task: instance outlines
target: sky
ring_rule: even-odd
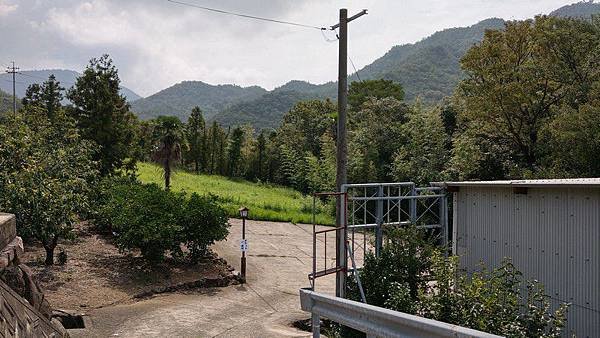
[[[278,24],[219,14],[162,0],[0,0],[0,66],[4,68],[13,59],[22,70],[41,69],[69,69],[81,72],[91,58],[109,54],[118,68],[123,85],[145,97],[183,80],[198,80],[213,84],[258,85],[270,90],[293,80],[305,80],[315,84],[337,79],[337,45],[334,32]],[[348,8],[349,16],[367,8],[370,13],[349,24],[349,55],[359,69],[385,54],[392,46],[416,42],[444,28],[469,26],[487,18],[522,19],[544,14],[577,0],[178,0],[196,5],[317,26],[331,26],[339,20],[339,8]]]

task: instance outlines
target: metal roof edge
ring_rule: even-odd
[[[458,187],[481,186],[508,187],[600,187],[600,178],[576,178],[574,179],[550,179],[528,180],[508,180],[486,181],[453,181],[433,182],[429,183],[433,186],[444,187]]]

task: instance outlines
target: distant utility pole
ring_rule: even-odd
[[[12,65],[12,67],[7,67],[7,73],[12,73],[13,91],[13,113],[16,117],[17,106],[16,99],[16,80],[15,76],[19,69],[18,67],[15,67],[15,63],[13,60]]]
[[[366,9],[355,15],[349,18],[346,8],[340,9],[340,19],[339,23],[331,27],[332,30],[339,28],[339,64],[338,87],[338,110],[336,156],[337,167],[336,174],[336,183],[337,191],[341,192],[342,186],[347,183],[347,132],[346,128],[347,112],[347,96],[348,92],[347,75],[347,62],[348,58],[347,47],[348,35],[347,24],[352,21],[368,13]],[[337,247],[336,258],[336,264],[338,267],[343,266],[347,266],[346,257],[346,236],[345,229],[336,232]],[[345,297],[345,287],[346,271],[340,271],[336,273],[336,297]],[[347,222],[344,218],[345,212],[341,209],[347,207],[343,205],[344,199],[339,195],[337,202],[336,223],[339,228]]]

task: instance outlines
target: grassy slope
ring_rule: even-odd
[[[238,217],[238,209],[243,205],[249,208],[249,218],[257,220],[280,221],[287,221],[297,223],[312,223],[312,198],[304,196],[300,193],[292,189],[240,180],[232,180],[221,176],[211,175],[197,175],[179,170],[172,178],[172,191],[184,191],[188,193],[211,194],[217,195],[221,204],[229,213],[233,217]],[[138,163],[138,178],[145,183],[156,183],[162,186],[163,182],[162,171],[158,166],[146,163]],[[325,213],[319,213],[316,218],[317,224],[333,224],[333,218]]]

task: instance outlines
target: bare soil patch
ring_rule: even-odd
[[[157,293],[177,291],[206,286],[222,286],[234,283],[233,268],[214,253],[194,264],[179,262],[169,258],[157,266],[149,266],[138,253],[121,253],[114,244],[110,235],[96,234],[88,223],[82,221],[75,230],[77,236],[75,240],[61,242],[55,252],[55,261],[61,249],[65,251],[68,259],[65,265],[44,266],[45,251],[41,245],[27,244],[21,261],[31,267],[48,300],[53,308],[78,310],[93,309],[128,302]]]

